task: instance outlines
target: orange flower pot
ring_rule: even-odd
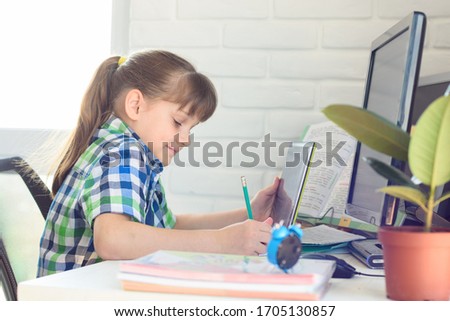
[[[385,268],[387,297],[394,300],[449,300],[450,296],[450,229],[436,228],[431,232],[425,233],[422,227],[405,226],[403,227],[380,227],[378,234],[378,238],[383,246],[384,264]]]

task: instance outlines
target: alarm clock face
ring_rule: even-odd
[[[298,261],[300,257],[302,250],[302,246],[301,241],[299,237],[292,233],[290,235],[283,239],[278,247],[276,258],[278,266],[283,270],[287,270],[293,267]]]

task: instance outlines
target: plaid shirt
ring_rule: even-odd
[[[163,165],[152,153],[146,144],[121,120],[115,116],[111,117],[94,136],[92,143],[80,157],[65,179],[55,197],[50,209],[43,234],[41,238],[38,277],[83,266],[101,261],[94,248],[93,239],[93,223],[95,218],[102,213],[117,213],[129,215],[134,221],[161,228],[172,228],[175,224],[175,218],[167,206],[163,188],[159,181],[159,177],[163,169]]]

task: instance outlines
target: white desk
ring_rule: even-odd
[[[122,290],[120,282],[117,278],[119,261],[107,261],[85,267],[19,283],[18,288],[18,300],[208,300],[237,299],[220,297],[154,293],[126,291]],[[385,279],[381,277],[355,276],[351,279],[332,279],[330,288],[322,300],[335,301],[347,300],[351,301],[362,300],[368,301],[387,300],[385,293]],[[360,272],[375,274],[383,274],[383,270],[372,270],[366,267],[352,256],[348,254],[340,254],[339,257],[343,258]]]

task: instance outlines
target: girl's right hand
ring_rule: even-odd
[[[245,221],[230,225],[220,230],[222,250],[223,253],[246,255],[258,255],[267,253],[267,246],[271,238],[271,232],[272,218],[268,218],[265,222],[261,222],[254,220],[245,220]]]

